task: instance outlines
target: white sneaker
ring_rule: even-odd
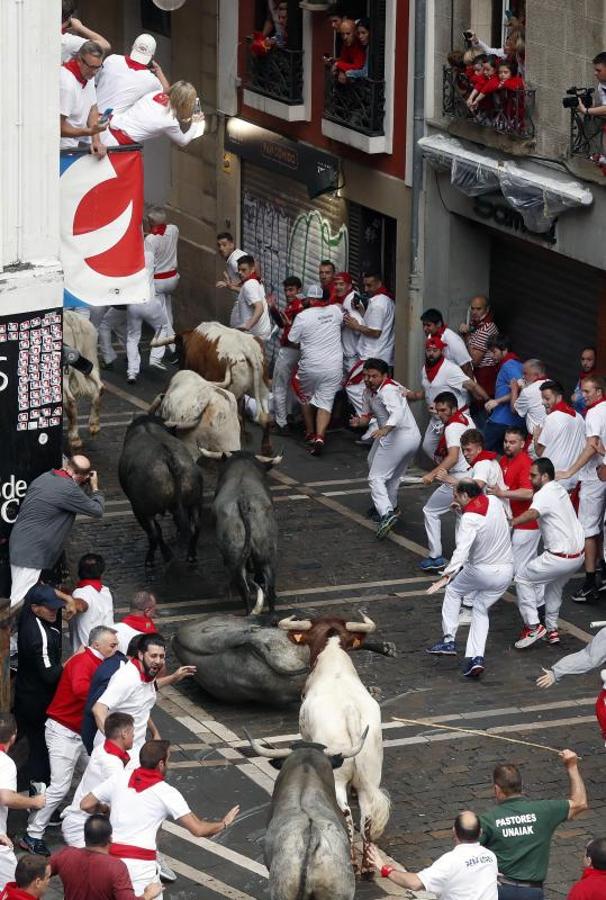
[[[159,361],[150,361],[149,366],[158,369],[162,371],[168,371],[167,367],[163,362]]]
[[[162,882],[167,883],[173,883],[177,881],[177,875],[168,864],[163,854],[157,852],[157,862],[159,870],[159,876]]]
[[[472,607],[462,605],[459,614],[458,622],[459,626],[470,626],[472,619]]]

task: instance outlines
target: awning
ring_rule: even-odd
[[[545,233],[551,229],[556,218],[565,210],[592,205],[593,197],[591,191],[578,182],[544,175],[511,162],[491,156],[488,152],[482,153],[467,149],[460,141],[448,136],[438,134],[421,138],[418,143],[427,161],[435,168],[450,173],[452,185],[470,197],[500,191],[508,204],[521,215],[528,230],[537,233]]]

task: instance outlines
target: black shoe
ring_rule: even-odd
[[[588,603],[595,602],[590,598],[597,593],[597,589],[595,584],[591,585],[584,584],[569,598],[576,603]]]
[[[277,424],[274,424],[272,428],[272,433],[278,436],[292,436],[293,432],[292,427],[287,423],[284,427]]]

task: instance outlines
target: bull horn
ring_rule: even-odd
[[[338,751],[335,753],[331,752],[328,748],[324,751],[326,755],[331,756],[336,755],[340,755],[344,760],[356,756],[361,750],[369,731],[369,726],[367,725],[360,738],[357,744],[345,751]]]
[[[283,455],[279,455],[274,457],[264,456],[260,454],[255,454],[255,458],[261,463],[266,464],[277,465],[281,463],[283,459]]]
[[[295,616],[290,616],[279,621],[278,626],[281,629],[287,631],[309,631],[312,627],[312,622],[309,620],[296,620]]]
[[[223,458],[224,456],[228,458],[232,455],[229,451],[221,452],[208,450],[204,448],[198,446],[198,449],[201,455],[209,459],[219,460]]]
[[[290,748],[282,749],[278,749],[266,747],[263,746],[250,735],[246,728],[243,728],[244,732],[254,752],[259,756],[271,759],[285,758],[290,755],[291,751]]]
[[[346,622],[345,625],[346,630],[350,632],[363,633],[373,633],[376,629],[376,624],[368,617],[364,614],[362,614],[363,618],[363,623],[355,622]]]

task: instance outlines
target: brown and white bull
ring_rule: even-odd
[[[89,432],[94,437],[100,430],[99,410],[103,385],[100,377],[97,347],[97,329],[85,318],[76,312],[65,310],[63,321],[63,340],[64,344],[78,351],[80,355],[92,363],[92,371],[86,375],[71,366],[64,367],[63,382],[63,403],[68,422],[68,443],[72,451],[82,447],[82,441],[79,436],[77,419],[78,413],[78,400],[85,399],[90,401]]]
[[[269,384],[262,342],[250,334],[225,326],[217,322],[204,322],[194,329],[182,332],[173,337],[152,341],[152,346],[162,346],[175,342],[181,368],[193,370],[215,386],[228,389],[239,402],[246,394],[256,399],[256,421],[264,428],[262,453],[271,453],[269,437]]]
[[[368,855],[370,844],[381,835],[389,819],[390,801],[385,791],[381,789],[383,750],[380,707],[361,681],[348,652],[361,646],[367,635],[375,631],[375,623],[364,614],[362,622],[349,622],[339,618],[322,618],[315,621],[297,620],[293,617],[281,620],[278,626],[287,631],[294,642],[308,645],[310,652],[310,673],[305,684],[299,718],[299,729],[304,740],[332,747],[354,745],[368,725],[368,736],[359,754],[349,759],[334,773],[337,802],[344,815],[348,832],[353,846],[353,821],[348,799],[348,787],[353,787],[357,793],[360,810],[360,831],[362,839],[361,875],[369,876],[372,870]]]
[[[173,376],[165,393],[158,395],[152,403],[149,410],[150,414],[158,413],[164,421],[166,427],[175,430],[175,435],[186,445],[194,460],[199,459],[202,449],[221,453],[241,450],[241,434],[236,401],[232,393],[207,381],[195,372],[190,370],[182,370]]]

